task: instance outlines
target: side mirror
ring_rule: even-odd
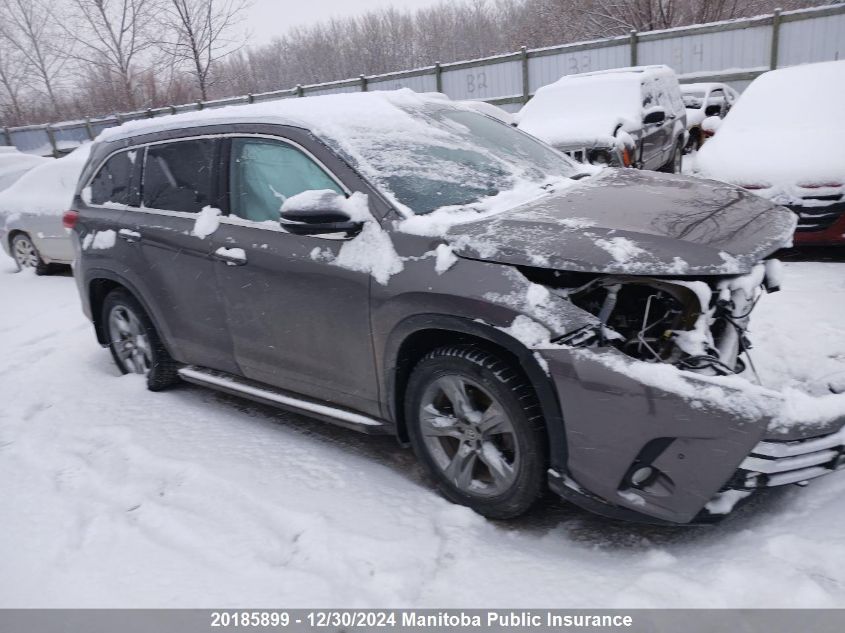
[[[361,230],[363,222],[353,220],[346,210],[347,199],[343,194],[339,194],[332,190],[312,190],[298,194],[287,199],[281,207],[280,224],[285,231],[299,235],[315,235],[333,233],[345,233],[349,235],[355,234]]]
[[[714,136],[716,132],[722,123],[722,119],[717,116],[711,116],[706,118],[702,121],[701,128],[704,133],[705,137],[710,137]]]
[[[705,109],[705,117],[717,117],[721,115],[722,109],[720,105],[716,104],[710,104]]]
[[[647,125],[658,124],[662,124],[666,119],[666,113],[664,109],[658,107],[650,110],[646,113],[643,119],[643,123]]]

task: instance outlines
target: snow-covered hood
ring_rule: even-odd
[[[446,235],[457,255],[492,262],[596,273],[623,273],[649,275],[745,274],[764,257],[791,243],[796,221],[793,212],[733,186],[688,177],[629,170],[608,169],[560,193],[554,193],[484,220],[452,226]]]
[[[595,116],[577,118],[565,117],[543,120],[534,119],[520,123],[519,128],[555,147],[566,149],[577,147],[613,146],[617,143],[612,133],[620,125],[626,126],[626,120],[614,114],[608,113],[599,113]]]
[[[729,116],[714,137],[705,144],[697,156],[696,171],[699,175],[743,186],[754,185],[756,193],[781,204],[800,202],[801,195],[808,193],[801,189],[807,185],[815,186],[831,183],[845,184],[845,159],[841,156],[845,150],[845,128],[835,128],[796,123],[765,131],[748,128],[733,129],[730,125]],[[753,155],[753,160],[748,160],[749,155]]]

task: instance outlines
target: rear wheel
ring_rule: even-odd
[[[413,449],[443,495],[453,502],[467,506],[487,517],[501,519],[516,517],[529,509],[543,491],[547,449],[540,409],[532,388],[523,375],[497,356],[478,347],[467,345],[440,348],[426,355],[413,370],[408,386],[406,402],[406,420]]]
[[[162,390],[178,382],[178,365],[169,354],[162,343],[154,326],[140,303],[129,293],[122,289],[115,289],[106,296],[102,310],[102,322],[108,337],[108,345],[115,363],[123,374],[133,373],[145,376],[148,388],[153,391]]]
[[[19,270],[30,269],[34,269],[37,275],[46,275],[50,270],[50,265],[44,262],[39,253],[30,236],[24,233],[18,233],[12,238],[11,249],[14,258]]]

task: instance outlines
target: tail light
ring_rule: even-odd
[[[624,147],[622,151],[622,159],[624,167],[628,167],[632,164],[630,152],[628,148]]]
[[[79,217],[79,213],[73,210],[65,211],[62,217],[62,223],[64,227],[68,229],[72,229],[75,227]]]
[[[767,183],[740,183],[739,186],[747,190],[756,190],[767,189],[771,187],[771,185]]]

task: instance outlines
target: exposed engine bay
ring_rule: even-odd
[[[643,361],[668,363],[683,369],[709,375],[742,374],[750,360],[751,343],[746,335],[751,312],[764,292],[773,292],[779,289],[780,261],[766,260],[746,275],[731,276],[658,278],[624,275],[590,275],[578,273],[555,272],[540,274],[524,271],[532,280],[545,285],[553,292],[599,318],[601,325],[586,327],[561,337],[557,342],[580,347],[613,346],[632,358]]]

